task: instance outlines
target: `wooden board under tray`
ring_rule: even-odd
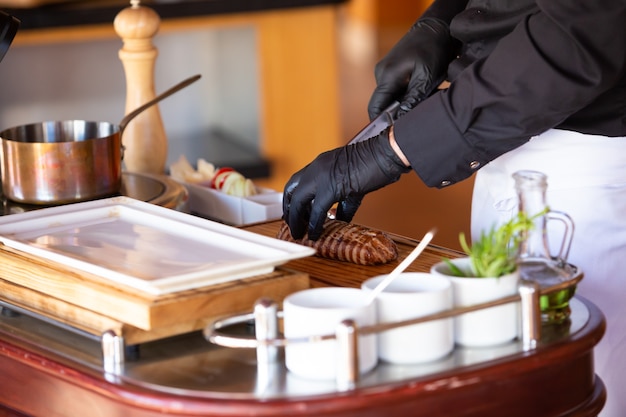
[[[260,297],[267,297],[280,303],[286,295],[309,287],[308,274],[280,268],[271,273],[185,291],[156,296],[106,284],[103,280],[96,276],[27,254],[5,246],[0,246],[0,300],[57,320],[94,334],[99,334],[107,330],[114,330],[123,335],[127,343],[137,343],[200,329],[210,320],[220,316],[249,312]]]

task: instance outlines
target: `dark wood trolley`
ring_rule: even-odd
[[[138,358],[127,360],[121,373],[104,372],[99,341],[56,326],[44,320],[24,314],[13,315],[14,310],[5,303],[0,323],[0,402],[3,407],[0,416],[126,417],[171,416],[364,416],[527,417],[595,417],[603,407],[606,395],[605,387],[593,369],[593,350],[605,331],[605,320],[600,310],[585,299],[577,297],[573,300],[571,321],[562,325],[542,328],[542,339],[536,349],[524,351],[518,342],[492,348],[472,349],[458,348],[448,357],[434,363],[412,366],[381,364],[371,373],[363,376],[354,389],[341,391],[328,384],[299,380],[286,372],[281,362],[271,369],[269,379],[259,378],[254,350],[224,348],[208,343],[199,331],[126,348],[134,348]],[[390,271],[396,264],[367,268],[312,258],[306,258],[287,263],[282,269],[308,274],[311,286],[330,285],[355,286],[368,277]],[[443,257],[454,256],[454,252],[431,246],[411,268],[416,271],[425,270]],[[268,235],[275,233],[277,222],[251,226],[249,230]],[[403,257],[413,247],[410,239],[396,237]],[[234,332],[249,332],[249,324],[233,328]]]

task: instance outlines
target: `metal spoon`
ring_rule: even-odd
[[[434,236],[436,229],[432,229],[428,232],[427,232],[420,242],[412,252],[390,273],[374,288],[370,294],[368,304],[374,301],[378,295],[380,293],[415,260],[420,255],[430,242]]]

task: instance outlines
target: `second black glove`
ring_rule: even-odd
[[[364,141],[322,153],[312,162],[292,176],[285,187],[283,198],[283,217],[289,226],[292,236],[296,239],[301,239],[308,231],[308,239],[317,240],[321,235],[328,211],[334,203],[339,202],[337,218],[349,222],[354,215],[364,195],[397,181],[403,173],[410,171],[395,153],[389,142],[389,128],[377,136]]]

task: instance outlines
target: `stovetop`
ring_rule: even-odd
[[[184,186],[167,176],[124,172],[122,175],[122,186],[119,195],[133,198],[168,208],[185,211],[187,202],[187,192]],[[0,193],[0,200],[2,204],[0,211],[0,215],[10,215],[43,208],[48,206],[42,205],[31,205],[15,202],[8,199]]]

